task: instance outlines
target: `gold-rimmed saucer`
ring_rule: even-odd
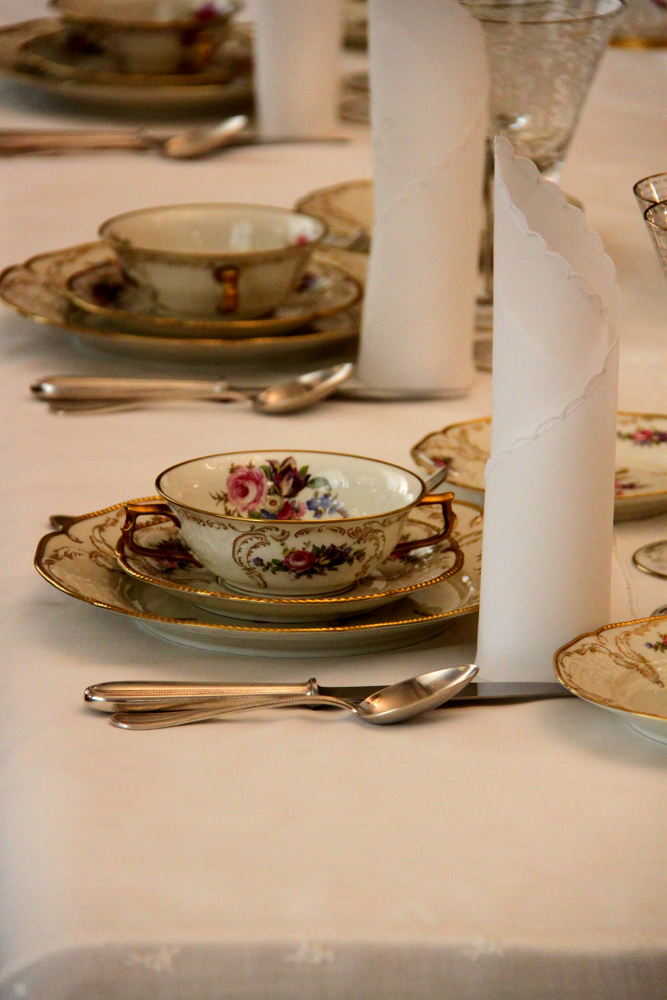
[[[209,570],[189,562],[159,560],[136,554],[127,549],[121,536],[116,546],[118,562],[125,572],[136,579],[170,591],[197,607],[215,614],[255,621],[280,622],[319,622],[366,614],[418,590],[440,583],[456,574],[463,566],[464,556],[457,544],[446,543],[410,553],[402,558],[390,558],[348,590],[335,596],[291,598],[249,596],[232,590]],[[135,532],[135,538],[142,547],[159,549],[178,544],[178,532],[172,522],[153,518],[154,523],[144,525]],[[442,528],[426,510],[420,510],[410,517],[406,526],[407,537],[425,537]],[[457,506],[456,514],[470,519],[472,508],[463,508],[460,513]]]
[[[458,523],[452,535],[464,554],[465,565],[448,579],[406,595],[386,607],[338,621],[318,623],[263,623],[225,617],[196,608],[167,590],[131,577],[118,564],[115,551],[125,517],[124,504],[120,504],[76,518],[62,529],[50,533],[40,540],[35,557],[36,570],[52,585],[80,601],[134,618],[139,626],[161,638],[185,645],[245,655],[284,656],[300,657],[359,654],[411,645],[437,635],[458,617],[478,610],[481,563],[482,513],[473,505],[457,504]]]
[[[651,617],[628,622],[607,625],[597,631],[583,634],[561,647],[554,655],[554,668],[561,683],[579,697],[625,717],[631,727],[643,735],[662,743],[667,743],[667,617]]]
[[[620,521],[651,517],[667,511],[667,415],[624,411],[618,413],[616,439],[616,485],[614,520]],[[444,466],[448,467],[447,483],[459,497],[484,506],[484,470],[490,455],[491,433],[491,416],[481,418],[455,423],[425,437],[411,449],[412,458],[419,467],[431,473]]]
[[[360,284],[343,269],[316,254],[311,261],[299,287],[270,316],[251,320],[229,320],[221,316],[177,315],[166,314],[155,306],[149,291],[128,281],[118,263],[113,261],[96,264],[70,276],[65,284],[64,294],[82,311],[101,317],[112,326],[132,333],[185,338],[189,337],[235,339],[274,336],[303,328],[313,322],[350,308],[357,303],[363,293]]]
[[[310,326],[291,334],[237,339],[152,336],[120,331],[105,320],[75,307],[65,295],[65,283],[75,272],[115,259],[112,251],[104,243],[96,242],[39,254],[22,264],[9,267],[0,274],[0,300],[16,312],[37,323],[62,329],[73,335],[84,345],[107,352],[117,353],[149,361],[169,361],[181,364],[224,364],[235,368],[238,374],[252,367],[253,385],[267,373],[259,371],[259,366],[273,370],[276,364],[287,370],[306,370],[315,363],[320,366],[354,360],[359,330],[359,314],[356,308],[341,311],[313,322]]]

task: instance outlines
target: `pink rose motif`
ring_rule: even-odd
[[[260,508],[266,492],[267,482],[265,475],[261,469],[250,467],[240,467],[228,475],[226,486],[228,503],[242,512],[256,510]]]
[[[283,563],[289,570],[298,573],[306,572],[312,569],[316,564],[317,558],[312,551],[302,550],[291,550],[284,556]]]
[[[634,438],[635,441],[640,444],[648,443],[652,442],[653,436],[652,430],[640,428],[635,431]]]

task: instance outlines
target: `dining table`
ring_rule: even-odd
[[[380,1000],[658,1000],[667,996],[667,747],[637,735],[620,717],[574,697],[518,703],[454,704],[402,726],[370,727],[346,714],[292,708],[152,732],[123,732],[83,704],[85,686],[111,680],[300,681],[314,675],[325,685],[382,685],[444,666],[475,662],[476,615],[462,616],[435,638],[392,651],[310,657],[235,655],[166,642],[138,628],[134,620],[74,599],[44,582],[33,569],[34,550],[54,514],[78,515],[155,492],[154,479],[163,468],[194,456],[248,449],[326,450],[367,456],[414,469],[409,451],[428,431],[491,412],[491,373],[478,371],[469,394],[453,399],[379,401],[333,397],[307,412],[268,417],[243,404],[183,404],[120,412],[55,416],[29,392],[31,381],[50,374],[235,377],[232,371],[136,359],[83,346],[61,329],[40,325],[3,308],[0,317],[0,399],[2,450],[2,723],[0,730],[2,1000]],[[0,161],[0,266],[5,267],[44,251],[93,240],[102,220],[141,206],[187,202],[253,202],[289,207],[312,189],[373,175],[369,127],[342,122],[347,144],[289,144],[238,148],[191,163],[125,151],[59,156],[16,156]],[[667,412],[667,287],[631,191],[636,179],[665,169],[667,50],[611,48],[605,54],[563,171],[562,186],[584,204],[587,224],[599,233],[617,268],[622,301],[619,409]],[[638,620],[667,602],[667,582],[636,571],[630,559],[637,546],[667,536],[667,514],[615,525],[611,622]],[[9,81],[0,83],[0,129],[123,123],[102,109],[92,113]],[[39,0],[4,0],[2,23],[45,13]],[[345,54],[345,70],[364,68],[363,54]]]

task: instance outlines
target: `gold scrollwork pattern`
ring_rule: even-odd
[[[232,557],[235,564],[240,567],[255,585],[262,589],[267,589],[267,583],[259,569],[251,564],[251,560],[256,556],[258,551],[274,542],[283,545],[291,535],[288,530],[275,526],[266,526],[245,531],[236,538],[232,546]]]

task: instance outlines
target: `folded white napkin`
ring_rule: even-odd
[[[371,112],[374,159],[375,218],[368,284],[365,301],[361,350],[357,373],[359,380],[374,388],[395,389],[408,396],[440,396],[459,393],[469,388],[473,375],[471,348],[481,221],[481,204],[488,95],[488,73],[482,26],[458,3],[442,0],[369,0]]]
[[[559,188],[542,178],[531,160],[516,157],[509,141],[496,139],[494,283],[493,412],[491,456],[486,469],[486,495],[478,659],[481,679],[543,681],[553,680],[552,657],[559,645],[608,621],[610,597],[618,358],[618,297],[614,266],[597,235],[586,228],[583,212],[569,205]]]
[[[340,71],[339,65],[343,18],[342,0],[255,0],[256,17],[255,58],[255,84],[258,108],[259,129],[264,136],[330,136],[337,130]]]

